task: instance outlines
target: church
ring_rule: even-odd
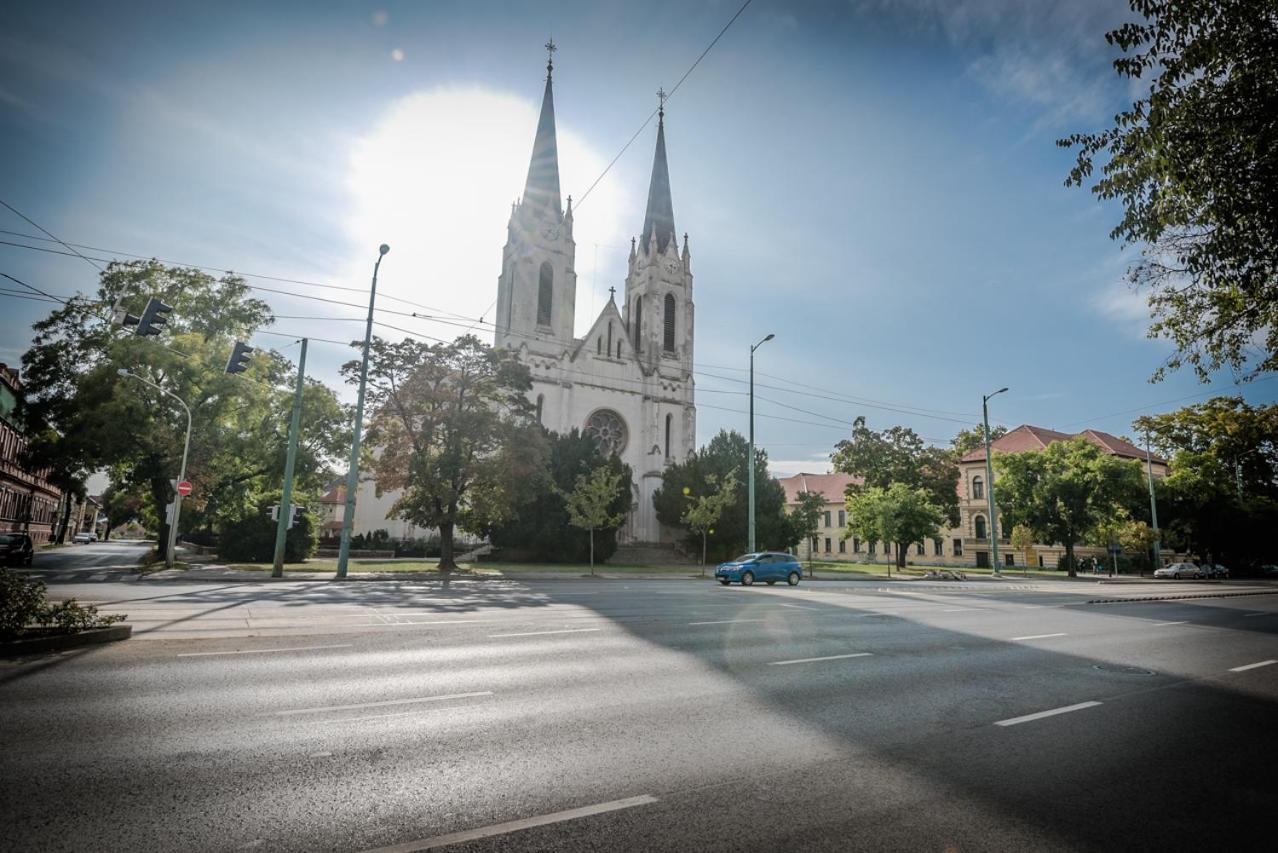
[[[553,61],[548,63],[543,100],[523,196],[513,204],[503,251],[495,319],[495,346],[514,350],[531,371],[534,388],[529,392],[542,425],[562,435],[575,428],[592,437],[603,452],[618,455],[633,471],[631,512],[618,537],[622,544],[670,543],[678,533],[658,523],[652,500],[668,463],[684,459],[694,450],[696,431],[693,371],[694,309],[687,233],[680,244],[675,228],[664,129],[664,95],[661,104],[645,216],[638,240],[632,239],[621,307],[612,296],[583,338],[575,337],[576,284],[572,200],[561,202],[553,95]]]

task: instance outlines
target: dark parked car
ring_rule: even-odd
[[[32,540],[28,535],[20,533],[0,533],[0,563],[11,566],[31,566],[34,550]]]
[[[724,586],[736,580],[745,586],[752,585],[756,579],[762,580],[771,585],[782,579],[792,586],[797,585],[804,574],[797,557],[787,553],[761,552],[742,555],[731,561],[721,564],[716,570],[715,576]]]

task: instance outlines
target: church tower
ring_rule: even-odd
[[[693,316],[692,281],[687,234],[681,252],[675,228],[664,129],[664,92],[659,91],[660,106],[656,145],[643,228],[637,244],[632,240],[625,290],[625,317],[630,341],[645,371],[673,374],[690,383],[693,358]]]
[[[575,245],[572,234],[571,196],[566,213],[561,204],[552,83],[554,42],[546,44],[549,55],[544,96],[523,197],[512,205],[498,286],[495,346],[517,349],[525,343],[531,351],[559,352],[573,343],[576,278],[574,267]]]

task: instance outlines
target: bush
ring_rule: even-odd
[[[430,537],[404,540],[395,543],[394,552],[396,557],[421,558],[435,558],[439,556],[440,550],[440,543],[438,535]]]
[[[58,633],[73,633],[107,626],[126,619],[121,615],[100,615],[96,607],[81,605],[73,598],[57,603],[47,603],[45,586],[40,580],[27,580],[0,567],[0,639],[12,639],[33,626],[48,628]]]
[[[269,516],[270,506],[279,501],[265,497],[256,505],[256,512],[249,516],[224,522],[219,532],[219,556],[222,560],[242,562],[269,562],[273,560],[277,525]],[[309,513],[298,512],[294,526],[286,533],[284,561],[292,563],[301,562],[314,553],[316,546],[314,523]]]

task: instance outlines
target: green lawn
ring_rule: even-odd
[[[829,574],[861,574],[887,577],[888,564],[876,563],[828,562],[816,561],[814,565],[817,578]],[[944,570],[958,571],[968,576],[991,576],[992,568],[980,568],[972,566],[941,566],[907,565],[903,571],[892,565],[892,576],[922,576],[929,570]],[[1068,573],[1052,569],[1032,567],[1027,569],[1023,567],[1005,567],[1002,574],[1013,577],[1049,578],[1057,579],[1068,578]],[[1098,579],[1108,577],[1108,574],[1094,575],[1079,571],[1078,576]],[[1118,577],[1140,577],[1136,573],[1115,576]]]
[[[485,562],[460,565],[460,573],[493,576],[528,574],[560,574],[566,576],[590,575],[590,567],[586,564],[550,564]],[[432,573],[437,571],[438,559],[349,559],[348,573]],[[690,576],[700,574],[698,566],[640,566],[596,564],[596,573],[617,574],[658,574],[676,576]],[[284,564],[284,572],[335,573],[337,566],[336,558],[309,559],[303,563]],[[254,571],[271,571],[272,563],[228,563],[231,569]],[[712,572],[712,568],[707,566],[707,573]]]

